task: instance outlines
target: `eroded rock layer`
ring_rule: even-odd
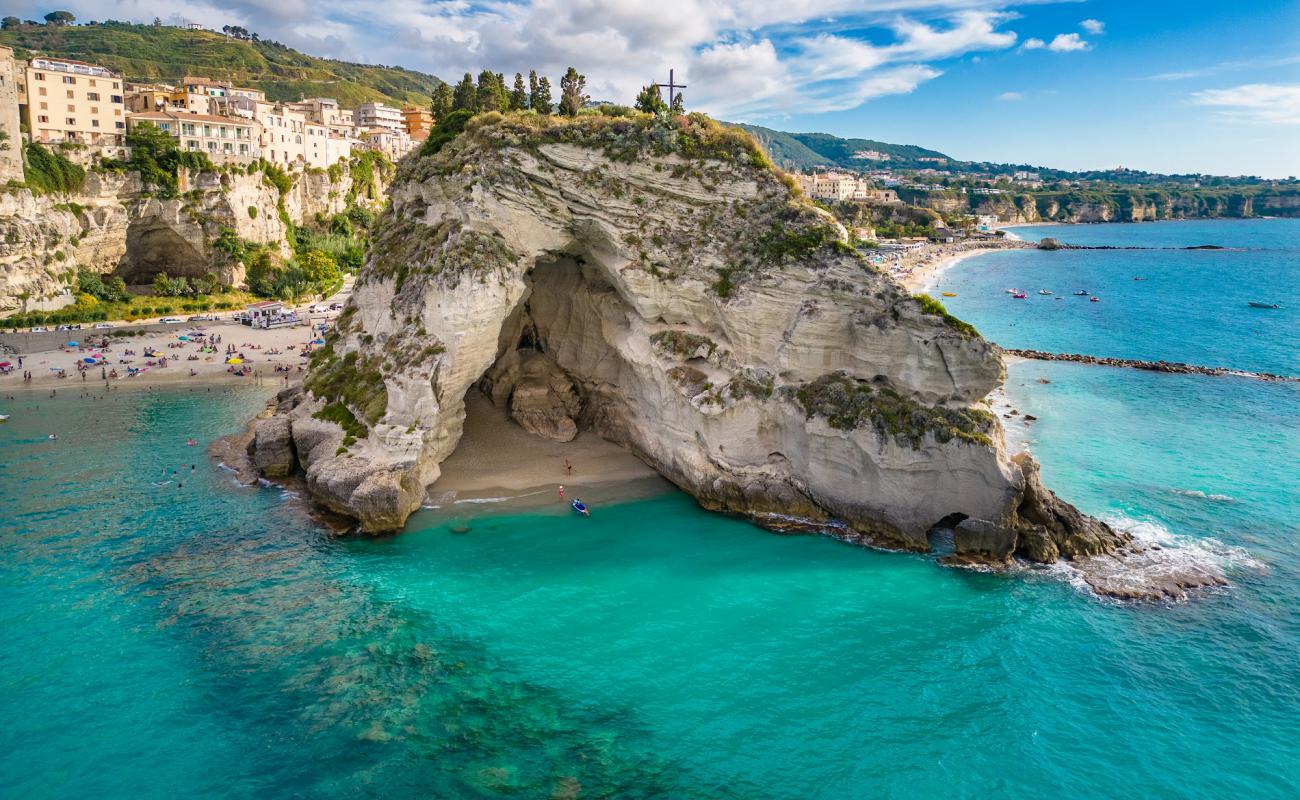
[[[932,527],[967,519],[980,534],[960,557],[997,562],[1015,553],[1045,561],[1114,549],[1127,538],[1043,490],[1032,464],[1013,462],[984,399],[1004,378],[997,349],[934,303],[915,300],[846,245],[842,227],[794,194],[748,137],[694,116],[673,121],[583,116],[574,122],[484,115],[436,155],[409,159],[399,172],[375,245],[333,339],[316,357],[302,395],[281,403],[291,443],[278,422],[258,430],[255,449],[267,442],[269,468],[278,471],[291,453],[319,502],[356,518],[365,532],[399,529],[460,439],[467,391],[483,388],[529,431],[562,440],[581,425],[627,447],[708,508],[742,514],[768,525],[823,524],[872,544],[925,551]]]

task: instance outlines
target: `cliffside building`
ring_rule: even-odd
[[[858,201],[884,203],[898,202],[897,194],[891,190],[877,188],[868,180],[856,175],[830,172],[832,173],[814,173],[810,175],[798,173],[793,176],[799,183],[805,194],[814,199],[833,201]]]
[[[361,137],[362,148],[366,149],[381,152],[394,162],[403,157],[413,149],[415,143],[404,130],[394,130],[382,127],[375,127],[363,132]]]
[[[19,70],[11,48],[0,46],[0,182],[6,182],[10,180],[20,181],[24,179],[22,152],[24,144],[21,133],[18,96]]]
[[[99,146],[121,146],[127,126],[123,84],[119,77],[104,67],[75,60],[34,57],[25,67],[19,90],[19,102],[23,109],[23,118],[32,140],[44,143],[71,142]]]
[[[407,132],[402,113],[399,109],[380,103],[367,103],[359,106],[355,109],[354,122],[358,129],[367,130],[378,127],[396,131]]]
[[[405,130],[412,140],[419,142],[426,140],[434,125],[434,121],[432,113],[429,109],[417,106],[408,106],[403,108],[402,114]]]
[[[172,135],[181,150],[204,152],[215,163],[248,164],[260,157],[259,133],[260,125],[256,122],[248,119],[196,114],[175,110],[132,113],[128,117],[129,130],[145,121]]]

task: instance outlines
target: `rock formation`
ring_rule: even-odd
[[[244,266],[227,258],[211,246],[224,229],[231,229],[243,241],[269,245],[286,257],[291,254],[284,217],[297,224],[317,214],[328,215],[343,211],[354,192],[352,172],[342,163],[334,169],[298,172],[284,195],[259,172],[231,169],[215,172],[182,173],[179,196],[164,199],[146,190],[135,172],[90,171],[84,188],[77,195],[35,195],[28,189],[0,190],[0,310],[19,309],[24,293],[31,299],[54,297],[65,287],[67,276],[82,268],[99,273],[120,275],[129,284],[148,284],[159,271],[175,276],[197,277],[213,271],[224,285],[243,284]],[[376,185],[367,188],[365,194],[380,198],[385,187],[381,176],[371,176]]]
[[[774,528],[800,523],[879,546],[925,551],[932,528],[960,523],[976,533],[957,555],[968,561],[1003,561],[1013,552],[1042,561],[1107,552],[1128,539],[1043,490],[1032,460],[1008,458],[998,422],[983,402],[1005,375],[997,349],[932,301],[920,302],[854,252],[836,221],[798,197],[748,137],[697,116],[672,121],[594,116],[567,120],[487,114],[439,153],[404,161],[365,268],[329,342],[315,357],[302,394],[282,400],[278,414],[290,423],[290,446],[279,423],[259,423],[253,457],[279,471],[291,451],[313,497],[371,532],[399,530],[462,437],[466,392],[485,390],[528,430],[562,440],[580,425],[627,447],[710,509],[739,514]]]

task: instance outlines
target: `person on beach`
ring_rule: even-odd
[[[561,484],[558,489],[558,495],[560,500],[564,500],[564,488]]]
[[[573,470],[572,464],[571,464],[569,459],[566,457],[564,460],[566,472],[571,475]]]

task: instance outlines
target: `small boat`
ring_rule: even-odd
[[[1075,296],[1087,296],[1090,294],[1085,290],[1079,290],[1074,293]]]
[[[1133,279],[1135,281],[1144,281],[1148,280],[1148,278],[1143,276],[1134,276]]]
[[[1090,302],[1096,303],[1099,302],[1099,298],[1096,296],[1092,296],[1089,298]]]
[[[1014,295],[1020,293],[1020,289],[1011,288],[1004,290],[1006,293]]]
[[[586,505],[579,499],[576,499],[571,502],[571,506],[576,513],[585,517],[589,516],[590,512]]]
[[[1027,295],[1023,292],[1018,292],[1020,293],[1013,294],[1012,297],[1014,299],[1026,299]]]
[[[956,297],[957,295],[956,293],[948,292],[944,292],[943,291],[942,296],[947,297]]]
[[[1274,303],[1267,303],[1254,301],[1250,301],[1248,305],[1253,308],[1268,309],[1280,309],[1281,305]]]
[[[0,422],[3,422],[8,420],[10,415],[0,415]]]
[[[1038,293],[1040,295],[1048,296],[1053,295],[1052,291],[1044,289],[1040,289]]]

